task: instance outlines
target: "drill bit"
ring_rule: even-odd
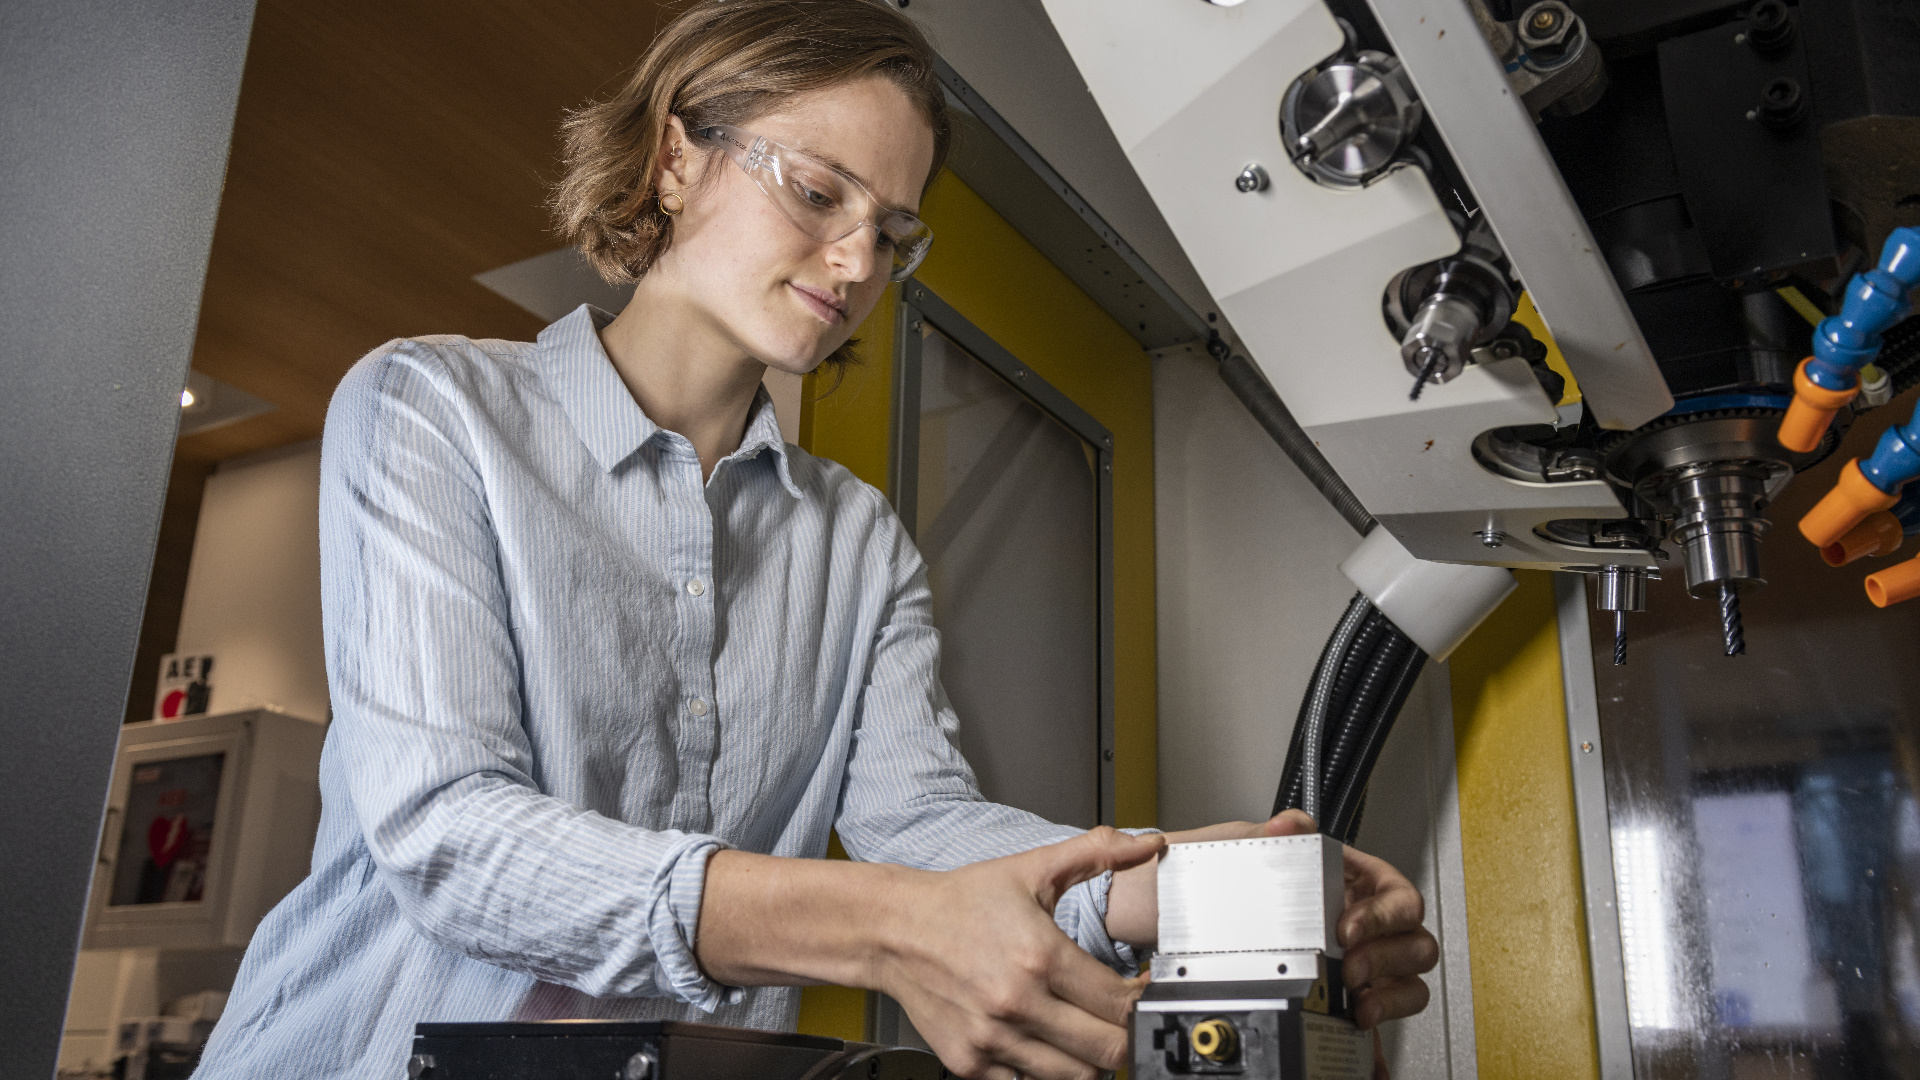
[[[1424,362],[1409,397],[1409,401],[1417,401],[1420,397],[1425,385],[1431,380],[1445,359],[1445,353],[1440,349],[1429,344],[1421,350]]]
[[[1613,661],[1614,666],[1624,666],[1626,662],[1626,646],[1627,642],[1626,623],[1626,610],[1616,610],[1615,615]]]
[[[1738,593],[1733,583],[1723,581],[1720,585],[1720,609],[1725,655],[1731,657],[1744,654],[1746,648]]]

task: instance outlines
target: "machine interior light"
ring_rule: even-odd
[[[1633,1028],[1670,1029],[1680,1027],[1672,968],[1673,960],[1663,865],[1661,832],[1655,825],[1625,827],[1615,831],[1613,843],[1622,951],[1625,959],[1629,1021]]]

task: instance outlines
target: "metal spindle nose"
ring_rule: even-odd
[[[1626,612],[1645,610],[1648,572],[1642,568],[1627,566],[1605,566],[1596,576],[1596,606],[1599,610],[1614,612],[1614,637],[1613,662],[1616,667],[1625,665],[1627,632],[1626,623]]]

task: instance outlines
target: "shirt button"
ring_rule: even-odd
[[[706,715],[708,711],[708,704],[702,699],[695,698],[691,701],[689,707],[690,712],[697,717]]]
[[[704,582],[697,578],[689,580],[686,587],[688,593],[693,596],[697,597],[703,595],[706,590],[706,586]]]

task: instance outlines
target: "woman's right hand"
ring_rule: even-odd
[[[1124,870],[1155,858],[1166,846],[1160,835],[1131,836],[1103,827],[1067,841],[950,871],[910,873],[894,880],[884,911],[871,985],[898,999],[917,1029],[952,1072],[972,1080],[1089,1080],[1127,1065],[1128,1014],[1145,981],[1125,979],[1083,951],[1054,924],[1053,908],[1068,888],[1103,872]]]

